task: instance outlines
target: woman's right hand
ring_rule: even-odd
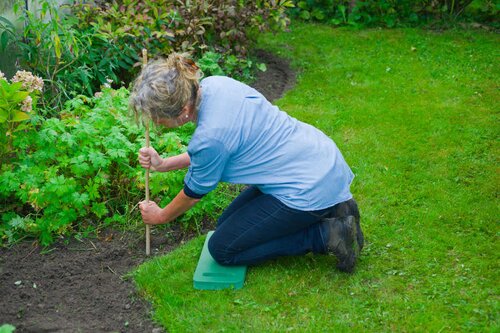
[[[155,149],[151,147],[144,147],[139,150],[139,162],[143,168],[149,169],[155,171],[157,171],[160,166],[162,165],[163,161],[163,160],[159,155]]]

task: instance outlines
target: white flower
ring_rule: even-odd
[[[28,113],[32,111],[32,100],[31,96],[27,96],[21,103],[21,110]]]
[[[11,81],[14,82],[22,82],[22,87],[28,91],[32,93],[35,89],[36,90],[41,92],[43,88],[43,79],[39,77],[34,75],[30,72],[21,70],[22,71],[17,71]]]
[[[111,83],[113,83],[113,80],[108,78],[106,79],[106,83],[103,84],[104,89],[105,88],[109,88],[107,89],[111,88]]]
[[[4,73],[1,71],[0,72],[0,79],[2,79],[6,80]]]

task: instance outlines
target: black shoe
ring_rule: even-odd
[[[359,253],[360,253],[364,246],[364,235],[361,228],[359,216],[355,218],[356,236],[357,236],[356,238],[359,248]]]
[[[341,217],[324,219],[329,223],[329,231],[328,250],[332,252],[338,259],[337,268],[341,271],[349,273],[353,271],[358,257],[364,242],[362,231],[358,236],[358,230],[361,231],[359,224],[353,216],[349,216],[345,217]]]

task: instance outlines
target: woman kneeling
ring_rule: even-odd
[[[139,203],[142,217],[146,224],[158,224],[170,222],[193,206],[205,195],[214,189],[220,181],[248,185],[246,189],[229,205],[218,220],[216,229],[209,242],[209,251],[216,261],[224,265],[252,265],[276,257],[309,253],[334,253],[338,259],[337,268],[343,271],[352,272],[364,242],[360,226],[358,209],[350,191],[350,185],[354,176],[334,142],[319,130],[290,116],[272,104],[261,94],[249,86],[227,77],[218,76],[208,77],[200,81],[201,73],[193,61],[182,55],[174,53],[167,58],[148,63],[135,81],[130,104],[136,115],[150,118],[157,124],[172,128],[191,122],[196,123],[196,129],[189,144],[187,153],[163,159],[154,148],[140,148],[139,161],[143,167],[159,172],[188,168],[184,181],[184,189],[163,209],[152,201]]]

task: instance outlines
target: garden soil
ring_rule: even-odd
[[[48,248],[42,248],[35,242],[24,242],[9,248],[0,248],[0,326],[7,323],[16,326],[16,332],[71,332],[164,332],[161,328],[151,320],[151,307],[138,293],[131,277],[126,275],[132,270],[147,259],[145,255],[144,235],[114,230],[101,231],[98,236],[80,240],[74,239],[62,239]],[[295,83],[295,75],[290,69],[287,62],[262,51],[258,53],[260,61],[266,63],[267,71],[259,73],[253,86],[271,100],[277,99]],[[172,224],[160,230],[152,228],[151,244],[153,255],[165,254],[196,235],[183,231],[176,225]],[[204,225],[201,232],[210,230],[210,225]]]

